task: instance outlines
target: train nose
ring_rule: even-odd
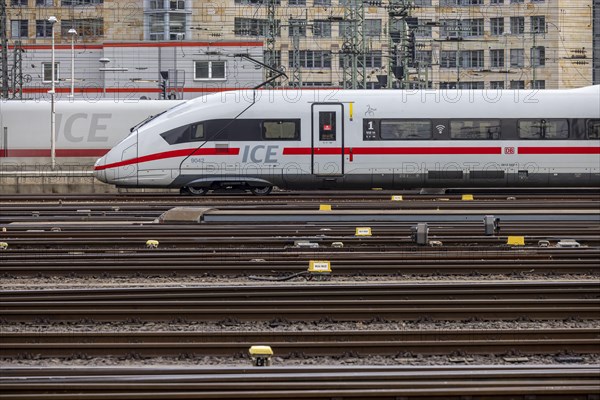
[[[107,182],[106,173],[106,169],[103,168],[106,164],[106,157],[104,156],[97,160],[94,166],[94,171],[93,171],[95,178],[104,183],[109,183]]]

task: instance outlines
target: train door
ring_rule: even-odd
[[[312,173],[316,175],[333,176],[339,176],[344,174],[344,163],[343,165],[344,148],[343,105],[338,103],[312,104]]]

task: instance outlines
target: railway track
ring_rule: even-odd
[[[113,357],[138,359],[155,357],[188,358],[215,356],[243,360],[249,348],[256,344],[268,344],[277,356],[284,359],[292,357],[354,357],[412,355],[426,356],[431,355],[460,355],[464,358],[474,355],[494,355],[517,354],[521,357],[530,355],[585,354],[600,354],[600,334],[595,328],[516,330],[402,331],[345,331],[325,332],[321,331],[285,332],[262,331],[182,332],[63,332],[27,333],[0,333],[3,360],[62,358],[70,360],[100,357],[109,358]]]
[[[600,319],[600,299],[597,282],[579,283],[560,286],[541,286],[534,283],[530,290],[523,286],[499,283],[480,284],[378,285],[361,287],[357,285],[328,285],[316,288],[309,288],[295,285],[274,289],[267,286],[248,288],[238,286],[223,288],[213,286],[178,289],[119,289],[30,292],[12,291],[1,291],[0,311],[5,322],[25,322],[40,321],[49,322],[82,320],[95,322],[118,321],[218,321],[226,318],[243,321],[309,321],[330,320],[334,321],[411,320],[423,319],[440,320],[466,320],[476,318],[483,320],[507,320],[524,319],[537,320],[574,318],[585,319]],[[523,293],[514,292],[518,286]]]
[[[155,369],[108,368],[46,369],[11,368],[3,370],[0,385],[5,400],[28,399],[141,399],[238,399],[242,398],[263,399],[288,398],[323,399],[387,399],[392,398],[415,399],[474,399],[519,399],[523,398],[584,400],[595,399],[600,388],[600,381],[597,374],[599,365],[550,367],[530,366],[504,367],[493,366],[413,367],[346,367],[234,368],[224,367]]]

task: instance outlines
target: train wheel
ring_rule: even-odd
[[[266,186],[264,187],[251,187],[250,190],[252,194],[259,196],[264,196],[269,194],[272,190],[272,186]]]
[[[207,188],[199,187],[187,187],[187,189],[191,194],[199,196],[204,195],[208,192],[208,190]]]

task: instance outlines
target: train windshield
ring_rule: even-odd
[[[186,104],[187,103],[183,102],[170,108],[155,115],[151,115],[134,126],[130,128],[130,135],[134,133],[135,131],[136,130],[145,125],[156,118],[184,104]]]

